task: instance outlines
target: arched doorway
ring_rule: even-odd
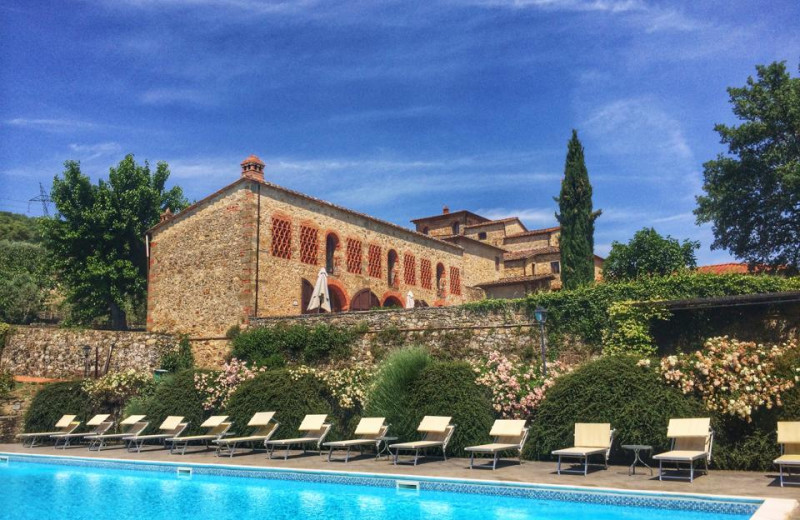
[[[391,249],[388,253],[387,258],[387,282],[390,287],[398,287],[397,272],[399,271],[397,267],[398,261],[398,255],[395,250]]]
[[[429,304],[424,300],[415,300],[414,305],[415,308],[424,308],[429,307]]]
[[[342,312],[346,310],[347,302],[347,298],[346,294],[341,287],[333,283],[329,282],[328,289],[330,300],[331,312]],[[320,312],[324,313],[328,311],[320,311],[316,309],[309,311],[308,308],[314,288],[314,285],[306,279],[301,279],[301,312],[304,314],[315,314]]]
[[[350,310],[355,311],[364,311],[380,307],[380,301],[375,293],[368,289],[362,289],[355,294],[351,300],[350,306]]]
[[[317,312],[307,310],[314,289],[314,285],[306,279],[301,279],[301,314],[307,314]]]
[[[394,296],[389,296],[385,298],[382,307],[385,308],[395,308],[400,309],[404,308],[404,304],[398,297]]]
[[[326,264],[326,271],[330,274],[334,274],[335,268],[335,253],[339,246],[339,240],[338,236],[334,233],[328,233],[326,237],[326,248],[325,252]]]

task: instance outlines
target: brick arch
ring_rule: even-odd
[[[339,298],[341,302],[341,311],[345,312],[349,310],[350,300],[346,288],[343,283],[338,280],[328,278],[328,287],[330,292],[336,291]]]
[[[405,301],[403,296],[399,292],[395,291],[386,291],[381,298],[381,306],[386,308],[386,303],[391,300],[395,300],[401,309],[405,307]]]

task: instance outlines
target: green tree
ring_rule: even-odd
[[[27,242],[6,240],[0,240],[0,321],[12,323],[28,323],[35,318],[38,312],[42,310],[44,302],[50,291],[54,286],[52,274],[45,249],[39,244]]]
[[[554,199],[559,205],[559,212],[556,217],[561,226],[560,242],[561,260],[561,278],[564,289],[570,289],[594,282],[594,264],[593,259],[594,237],[594,223],[602,210],[593,211],[592,198],[592,189],[585,164],[583,147],[578,138],[577,131],[573,130],[568,146],[565,167],[565,174],[562,182],[560,195]]]
[[[728,89],[733,112],[743,123],[737,126],[718,124],[714,127],[729,150],[704,164],[704,195],[696,197],[698,205],[694,212],[699,224],[711,222],[715,239],[711,248],[725,249],[752,265],[784,266],[796,271],[800,266],[800,78],[790,78],[784,62],[757,67],[757,79],[749,77],[745,87]]]
[[[654,228],[643,228],[635,233],[632,239],[626,244],[614,241],[610,252],[603,265],[603,277],[607,280],[613,281],[634,279],[642,276],[667,275],[682,269],[693,268],[697,265],[695,251],[701,245],[696,241],[684,240],[682,243],[668,235],[664,238]]]
[[[0,211],[0,240],[20,241],[29,242],[38,242],[42,239],[38,225],[38,219],[15,213]]]
[[[154,173],[146,161],[143,166],[136,163],[133,155],[129,154],[116,167],[110,169],[108,181],[101,180],[95,185],[82,173],[78,161],[66,161],[63,176],[54,178],[51,196],[58,212],[55,217],[43,221],[44,242],[53,260],[53,265],[65,289],[67,301],[71,304],[73,322],[90,323],[98,318],[110,318],[112,329],[125,329],[127,310],[143,303],[145,295],[147,266],[144,239],[144,232],[159,220],[160,213],[168,208],[176,212],[188,206],[181,190],[178,186],[167,190],[165,185],[170,173],[167,163],[159,162]]]

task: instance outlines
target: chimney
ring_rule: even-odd
[[[166,208],[166,210],[160,214],[160,223],[162,223],[172,218],[173,214],[170,209],[171,208]]]
[[[264,176],[263,171],[265,163],[256,156],[255,155],[251,155],[241,162],[242,170],[242,176],[257,181],[264,181]]]
[[[442,210],[442,214],[449,214],[450,212],[449,206],[445,205]]]

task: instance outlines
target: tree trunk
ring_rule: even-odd
[[[127,326],[126,313],[115,302],[111,302],[110,306],[111,314],[111,326],[113,330],[127,330]]]

